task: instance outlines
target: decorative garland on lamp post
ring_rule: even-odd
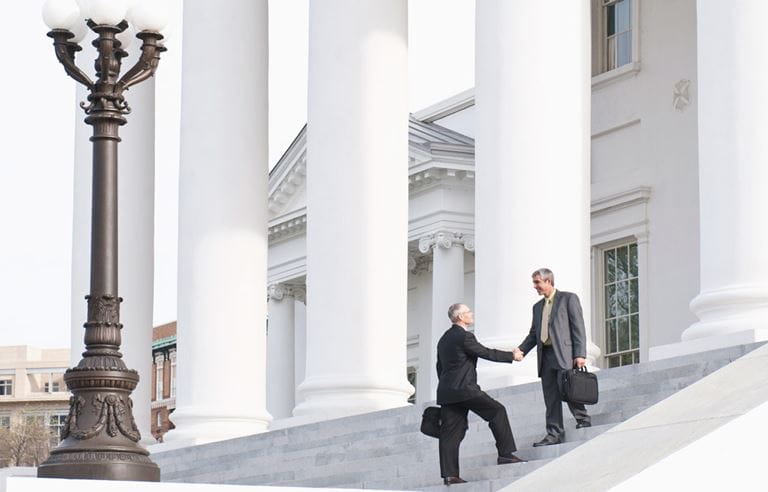
[[[160,468],[149,459],[149,452],[139,444],[141,436],[134,420],[130,395],[140,381],[137,371],[127,368],[120,352],[122,326],[119,311],[121,299],[118,295],[118,159],[119,127],[125,124],[130,109],[123,96],[126,90],[154,75],[163,51],[161,30],[166,22],[157,0],[135,1],[127,16],[142,43],[139,60],[120,79],[121,61],[128,56],[118,36],[129,28],[124,0],[48,0],[43,9],[43,18],[52,30],[48,34],[54,41],[55,54],[69,76],[89,90],[88,103],[80,103],[86,114],[85,122],[93,127],[93,170],[90,295],[86,296],[88,306],[84,340],[86,349],[78,365],[67,370],[64,379],[71,393],[69,413],[61,433],[61,443],[38,469],[38,477],[77,478],[119,480],[160,481]],[[82,49],[78,44],[86,32],[85,25],[98,35],[92,44],[97,50],[94,81],[75,64],[75,54]]]

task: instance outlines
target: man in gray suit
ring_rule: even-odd
[[[538,357],[538,374],[541,380],[546,409],[546,421],[547,435],[533,446],[543,446],[561,443],[564,437],[560,374],[565,370],[586,366],[586,350],[587,342],[582,310],[578,296],[573,293],[555,290],[554,273],[544,267],[533,272],[532,276],[534,289],[544,297],[533,306],[533,319],[529,334],[514,352],[516,360],[520,360],[536,346]],[[591,420],[583,404],[567,403],[577,422],[576,428],[591,427]]]

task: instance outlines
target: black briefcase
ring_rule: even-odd
[[[581,369],[574,369],[563,371],[562,380],[562,399],[566,402],[589,405],[598,403],[598,385],[597,376],[593,373],[588,372],[586,368],[582,367]]]
[[[423,413],[421,425],[420,429],[422,433],[430,437],[439,438],[441,422],[441,411],[440,407],[426,407]]]

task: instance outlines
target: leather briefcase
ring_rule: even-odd
[[[424,434],[431,437],[439,438],[441,422],[441,411],[440,407],[426,407],[423,413],[420,430]]]
[[[598,403],[598,385],[597,376],[593,373],[588,372],[586,368],[582,367],[581,369],[573,369],[564,371],[562,377],[562,399],[566,402],[589,405]]]

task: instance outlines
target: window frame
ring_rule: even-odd
[[[173,349],[169,351],[170,369],[170,397],[175,399],[176,395],[176,383],[177,361],[177,350]]]
[[[607,85],[618,79],[622,79],[635,74],[640,70],[640,25],[639,21],[640,15],[640,0],[631,0],[630,10],[631,58],[630,62],[610,70],[607,69],[607,41],[606,9],[610,4],[614,4],[619,0],[593,0],[592,5],[593,12],[592,17],[592,56],[593,60],[592,67],[592,89],[598,89]]]
[[[156,369],[155,374],[156,389],[155,394],[155,400],[160,401],[164,399],[163,395],[164,387],[164,367],[165,359],[164,354],[160,353],[161,354],[156,355],[155,360]]]
[[[642,362],[643,358],[644,323],[643,303],[643,290],[641,284],[643,280],[644,271],[641,264],[641,243],[634,235],[602,244],[597,247],[597,256],[595,264],[596,270],[596,284],[597,288],[595,294],[597,298],[596,306],[597,308],[596,325],[599,336],[599,340],[602,353],[600,367],[608,368],[608,357],[630,353],[637,352],[637,361],[631,364]],[[638,347],[631,349],[609,354],[606,347],[607,343],[605,326],[606,322],[605,289],[606,285],[605,258],[606,252],[634,244],[637,251],[637,266],[638,302]]]
[[[14,393],[14,381],[12,377],[4,378],[0,379],[0,387],[4,388],[3,393],[0,393],[0,397],[13,397]]]

